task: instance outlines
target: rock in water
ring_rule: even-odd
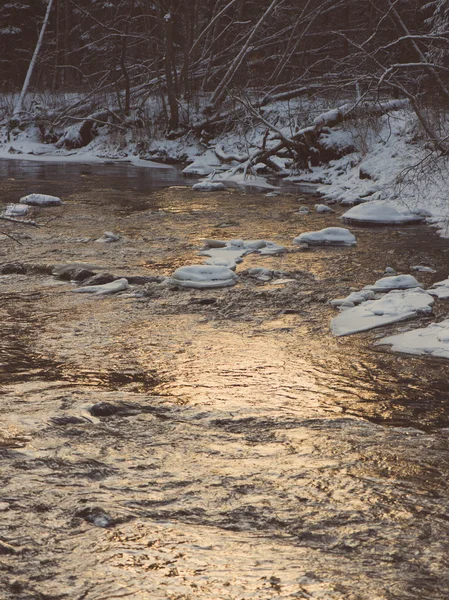
[[[201,289],[223,287],[231,286],[237,284],[237,275],[230,269],[224,266],[208,265],[192,265],[177,269],[169,279],[169,283],[180,287]]]
[[[20,199],[20,204],[23,204],[31,206],[37,206],[46,207],[55,206],[59,206],[63,204],[60,198],[53,196],[33,193]]]
[[[303,233],[294,239],[292,243],[299,245],[303,243],[315,246],[323,245],[324,246],[328,245],[337,246],[350,246],[356,244],[356,238],[348,229],[336,227],[332,227],[317,231]]]
[[[91,293],[95,295],[107,295],[116,293],[128,289],[129,285],[127,279],[123,278],[107,284],[91,286],[82,287],[72,290],[71,289],[72,293]]]

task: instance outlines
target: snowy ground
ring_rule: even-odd
[[[382,201],[394,222],[398,217],[392,209],[397,209],[411,220],[413,216],[424,218],[439,229],[441,235],[449,236],[447,197],[447,164],[442,160],[432,160],[431,152],[426,148],[414,115],[410,109],[395,110],[384,117],[369,120],[355,119],[334,127],[321,135],[320,144],[331,151],[344,152],[344,157],[299,172],[286,158],[272,157],[279,170],[277,174],[293,182],[309,182],[319,184],[324,203],[340,203],[349,207],[360,202]],[[238,161],[250,156],[262,143],[267,127],[262,124],[243,125],[237,120],[234,126],[212,138],[198,138],[191,132],[175,140],[159,139],[144,139],[143,132],[116,133],[101,127],[92,142],[83,148],[67,150],[43,142],[39,127],[30,127],[22,131],[14,130],[8,135],[5,127],[0,128],[0,158],[18,158],[28,160],[102,163],[112,161],[127,161],[139,166],[162,167],[164,162],[186,163],[185,175],[207,178],[206,189],[210,181],[231,185],[251,185],[270,188],[265,177],[267,168],[259,163],[243,174]],[[320,114],[333,107],[323,101],[312,106],[307,100],[298,99],[290,102],[278,102],[264,107],[264,118],[271,123],[287,138],[304,125],[319,123]],[[279,136],[274,133],[268,136],[267,148],[276,144]]]

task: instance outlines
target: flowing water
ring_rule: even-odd
[[[326,301],[377,280],[387,265],[408,273],[411,265],[428,264],[438,272],[417,277],[426,285],[447,277],[448,243],[425,226],[396,229],[353,229],[358,241],[356,248],[328,248],[264,258],[250,254],[237,271],[261,265],[291,273],[297,281],[284,285],[258,284],[243,277],[236,287],[219,290],[173,291],[152,283],[116,297],[99,298],[69,293],[74,284],[54,280],[44,265],[69,262],[96,263],[119,275],[166,275],[180,265],[201,262],[197,255],[202,238],[268,239],[291,247],[291,239],[303,231],[339,224],[338,215],[295,215],[298,204],[315,204],[312,195],[284,191],[276,199],[259,192],[229,190],[211,195],[187,189],[177,169],[139,169],[122,165],[54,165],[9,161],[0,164],[4,202],[34,191],[63,196],[64,208],[35,211],[40,229],[7,229],[21,242],[1,241],[0,264],[14,261],[36,266],[31,272],[0,275],[0,458],[0,598],[26,600],[195,599],[222,600],[305,598],[338,599],[446,599],[449,594],[447,555],[449,544],[448,454],[449,398],[447,361],[392,355],[372,346],[379,335],[412,326],[407,323],[347,338],[332,338],[328,324],[334,313]],[[116,245],[93,242],[107,229],[123,236]],[[438,320],[448,313],[444,300],[434,308]],[[415,320],[418,327],[436,316]]]

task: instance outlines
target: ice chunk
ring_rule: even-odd
[[[97,295],[107,295],[112,294],[128,289],[129,285],[128,280],[124,278],[122,278],[106,284],[90,286],[82,287],[71,290],[74,293],[91,293]]]
[[[58,206],[63,204],[60,198],[53,196],[33,193],[24,197],[20,198],[20,204],[23,204],[31,206],[40,206],[44,207],[51,206]]]
[[[423,217],[412,212],[405,208],[398,209],[388,205],[384,202],[378,201],[374,201],[361,204],[352,208],[342,215],[343,220],[350,223],[379,225],[383,224],[387,225],[416,223],[422,221]]]
[[[413,276],[409,275],[398,275],[396,276],[390,276],[382,278],[378,280],[372,285],[365,286],[364,290],[365,289],[370,290],[377,292],[386,292],[397,289],[407,289],[412,288],[421,287],[421,285]]]
[[[376,343],[376,345],[391,345],[391,350],[416,355],[428,355],[449,358],[449,318],[439,323],[434,323],[426,327],[413,330],[403,333],[383,338]]]
[[[237,275],[230,269],[224,266],[210,265],[192,265],[179,268],[173,274],[169,280],[169,283],[182,287],[199,289],[223,287],[231,286],[237,284]]]
[[[331,227],[319,231],[303,233],[294,239],[292,243],[297,244],[306,243],[310,245],[323,245],[346,246],[350,246],[356,244],[356,238],[349,230],[337,227]]]
[[[430,313],[434,301],[431,295],[419,288],[409,290],[393,290],[380,299],[368,301],[356,307],[345,310],[331,321],[331,331],[336,336],[342,336],[349,335],[410,318],[422,313]]]

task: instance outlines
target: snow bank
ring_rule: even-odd
[[[413,330],[381,339],[374,345],[391,345],[391,350],[416,355],[428,355],[445,358],[449,358],[449,318],[439,323],[434,323],[426,327]]]
[[[322,245],[345,246],[356,245],[356,237],[348,230],[343,228],[331,227],[319,231],[302,233],[298,237],[294,238],[293,243],[298,244],[306,243],[310,245]]]
[[[127,279],[123,278],[107,284],[98,285],[82,287],[71,290],[73,294],[74,293],[91,293],[95,295],[107,295],[116,293],[125,290],[129,288],[129,284]]]
[[[331,331],[336,336],[345,336],[379,327],[417,316],[419,314],[430,313],[434,300],[431,295],[421,289],[417,289],[401,291],[397,290],[391,291],[379,300],[368,301],[356,307],[345,310],[331,321]]]
[[[213,265],[192,265],[178,268],[168,280],[170,284],[182,287],[199,289],[225,287],[237,284],[237,275],[230,269],[226,267]]]
[[[401,289],[407,289],[412,288],[421,287],[421,285],[413,276],[409,275],[398,275],[396,276],[391,276],[382,278],[378,280],[372,285],[365,286],[364,290],[365,289],[370,290],[377,292],[387,292],[392,290]]]
[[[401,209],[388,206],[385,202],[367,202],[354,207],[342,215],[342,218],[345,222],[357,224],[388,225],[393,225],[417,223],[423,220],[422,216],[413,213],[405,208]]]
[[[20,204],[31,206],[39,206],[43,207],[52,206],[57,206],[62,205],[61,199],[57,197],[49,195],[39,194],[33,193],[20,199]]]

